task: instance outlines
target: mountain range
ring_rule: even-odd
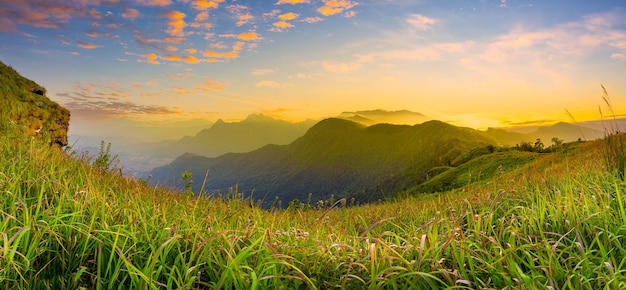
[[[192,188],[197,192],[227,192],[229,188],[237,186],[240,191],[251,194],[266,201],[277,198],[284,201],[307,198],[310,192],[314,199],[328,199],[332,194],[337,198],[354,198],[360,202],[368,202],[383,198],[385,193],[416,185],[426,180],[428,170],[434,167],[448,165],[472,149],[489,145],[494,141],[480,132],[469,128],[457,127],[438,121],[429,121],[415,126],[382,124],[367,126],[343,119],[332,118],[321,121],[307,131],[305,135],[288,145],[268,145],[248,153],[230,153],[214,158],[205,157],[188,153],[177,158],[171,164],[151,170],[152,181],[173,186],[183,186],[180,173],[188,169],[197,179]],[[201,180],[209,171],[206,181]],[[199,188],[206,182],[205,188]],[[407,175],[407,170],[413,174]]]
[[[210,127],[202,130],[194,136],[186,136],[178,140],[170,142],[164,142],[156,148],[156,153],[163,155],[168,155],[177,156],[184,153],[191,153],[211,157],[215,157],[227,153],[235,153],[248,152],[268,144],[272,144],[281,145],[288,144],[305,133],[309,128],[315,124],[315,121],[309,120],[297,123],[292,123],[287,121],[276,119],[260,114],[251,114],[245,119],[239,122],[225,122],[220,119]]]
[[[153,169],[150,173],[152,182],[182,188],[184,184],[180,174],[188,169],[196,179],[192,188],[197,193],[224,193],[235,187],[244,192],[264,199],[266,203],[276,198],[286,202],[295,199],[304,200],[311,194],[314,199],[343,198],[353,198],[359,202],[369,202],[383,198],[389,193],[395,193],[410,189],[426,191],[446,190],[457,183],[442,184],[424,183],[434,176],[489,153],[488,147],[510,146],[524,142],[535,142],[536,138],[544,139],[548,148],[553,137],[568,141],[578,140],[582,133],[600,133],[595,130],[566,123],[559,123],[549,127],[541,128],[533,133],[524,134],[497,129],[483,131],[455,126],[439,121],[429,121],[414,125],[379,124],[368,126],[356,122],[338,118],[330,118],[321,121],[313,126],[301,137],[287,145],[267,145],[247,153],[229,153],[214,158],[191,153],[184,153],[169,164]],[[517,160],[503,164],[520,164],[532,160],[528,153],[517,152],[490,156],[495,164],[509,159]],[[455,176],[463,174],[456,172]]]

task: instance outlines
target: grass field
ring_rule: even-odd
[[[346,208],[341,201],[331,207],[303,210],[294,209],[267,211],[250,206],[250,200],[219,198],[207,200],[152,187],[109,170],[97,169],[88,157],[72,155],[32,138],[25,139],[3,134],[0,140],[0,214],[0,289],[158,289],[162,288],[271,289],[319,289],[328,288],[369,289],[511,288],[534,289],[626,289],[626,218],[624,181],[605,169],[601,141],[585,142],[566,152],[543,154],[519,167],[498,173],[475,183],[466,177],[467,184],[453,191],[429,195],[411,194],[381,203]]]

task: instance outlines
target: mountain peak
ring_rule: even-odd
[[[268,116],[262,113],[258,113],[260,114],[251,114],[247,116],[245,120],[241,121],[244,122],[266,122],[277,121],[281,121],[283,120],[276,119]]]

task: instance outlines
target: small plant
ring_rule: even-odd
[[[101,141],[100,146],[99,152],[98,156],[93,163],[93,166],[97,169],[104,172],[114,169],[119,162],[118,155],[111,155],[110,151],[111,143],[108,143],[105,147],[105,141]],[[111,165],[115,164],[115,166]]]
[[[185,171],[181,173],[181,177],[185,183],[185,193],[191,196],[193,196],[194,195],[192,187],[193,185],[193,177],[192,173],[188,170],[185,170]]]

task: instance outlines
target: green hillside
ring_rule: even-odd
[[[67,146],[67,133],[69,126],[69,120],[70,116],[69,111],[49,99],[45,95],[47,90],[33,81],[25,78],[18,73],[12,68],[0,62],[0,131],[5,132],[14,131],[26,136],[36,136],[47,140],[51,143],[63,146]]]
[[[277,197],[286,204],[294,199],[305,200],[310,196],[315,200],[325,200],[331,197],[353,199],[357,202],[370,202],[384,198],[386,193],[393,193],[416,185],[426,180],[428,170],[434,167],[448,165],[461,155],[477,147],[483,147],[495,142],[472,129],[457,127],[438,121],[431,121],[415,126],[380,124],[369,127],[343,119],[325,119],[309,129],[305,135],[286,146],[267,146],[249,153],[241,154],[228,154],[215,158],[204,158],[185,154],[168,165],[154,169],[151,173],[154,181],[183,187],[180,172],[188,170],[197,178],[192,188],[198,193],[202,184],[206,185],[202,191],[210,193],[223,192],[236,185],[242,192],[253,193],[258,198],[265,198],[266,205]],[[207,180],[202,178],[209,172]]]
[[[262,210],[241,199],[204,199],[152,187],[145,183],[94,168],[87,157],[70,158],[64,151],[40,144],[36,138],[24,143],[14,142],[3,135],[0,139],[0,194],[2,245],[0,252],[0,287],[4,289],[93,289],[128,288],[229,289],[365,288],[388,289],[494,288],[619,289],[626,287],[624,228],[626,218],[624,182],[605,171],[598,157],[601,142],[582,143],[566,155],[522,153],[517,157],[534,156],[538,157],[487,178],[490,184],[470,181],[460,190],[431,195],[410,196],[389,202],[345,208],[344,203],[313,205],[312,209],[294,208],[277,211]],[[482,166],[478,161],[491,156],[485,155],[464,165]]]

